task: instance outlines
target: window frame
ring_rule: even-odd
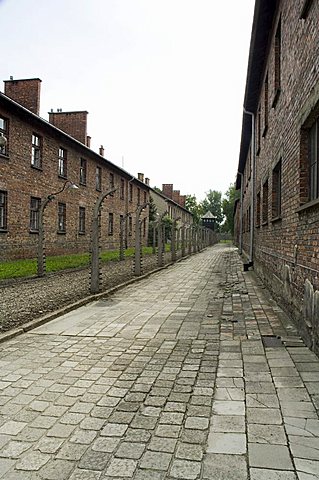
[[[67,151],[65,148],[61,147],[59,147],[58,152],[58,176],[65,179],[67,178]]]
[[[262,225],[266,225],[268,224],[268,220],[269,200],[269,186],[268,177],[264,182],[262,186]]]
[[[42,158],[43,140],[42,136],[34,132],[32,133],[31,142],[31,167],[40,170],[42,170]]]
[[[272,174],[272,221],[274,221],[281,218],[282,210],[282,158],[281,157],[273,169]]]
[[[108,217],[108,234],[109,236],[113,236],[114,234],[114,216],[113,212],[109,212]]]
[[[85,207],[81,206],[79,206],[79,216],[78,233],[81,235],[85,235],[86,231],[86,211]]]
[[[125,199],[125,180],[122,178],[121,177],[120,184],[120,199],[123,200]]]
[[[80,185],[85,186],[87,185],[87,160],[81,157],[80,160],[80,170],[79,181]]]
[[[40,212],[41,204],[41,198],[31,196],[30,199],[30,223],[29,227],[31,233],[38,233],[39,231]]]
[[[8,153],[9,133],[9,120],[1,115],[0,116],[0,134],[3,134],[7,141],[5,145],[1,147],[0,148],[0,155],[8,157]],[[1,127],[1,121],[3,121],[3,127]]]
[[[58,233],[61,234],[65,234],[66,232],[66,204],[63,202],[58,202]]]
[[[0,232],[7,232],[8,228],[8,192],[5,190],[0,190]]]
[[[100,166],[96,166],[95,177],[95,187],[97,191],[102,191],[102,168]]]

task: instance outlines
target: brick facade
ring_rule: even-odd
[[[315,350],[319,351],[318,329],[319,319],[319,187],[311,184],[310,178],[319,182],[319,143],[314,147],[309,147],[310,132],[319,117],[319,3],[315,1],[293,0],[257,0],[253,25],[244,106],[248,112],[243,114],[242,136],[237,181],[237,187],[242,189],[243,203],[237,202],[235,210],[235,237],[239,244],[242,240],[243,253],[252,261],[255,269],[290,315],[294,318],[306,340]],[[317,161],[311,173],[311,148],[316,152]],[[253,219],[253,238],[249,229]],[[242,238],[240,234],[242,213]]]
[[[64,254],[89,251],[93,207],[100,194],[110,189],[111,184],[118,188],[116,192],[104,200],[101,216],[101,245],[104,250],[117,248],[119,244],[120,217],[129,214],[125,225],[126,241],[127,246],[133,246],[135,239],[135,212],[138,205],[148,201],[150,187],[90,149],[86,145],[86,112],[72,112],[69,117],[67,113],[55,114],[55,119],[65,117],[79,120],[82,128],[82,137],[71,131],[64,123],[59,123],[59,128],[37,116],[39,105],[38,90],[34,88],[34,83],[40,85],[39,81],[15,81],[19,86],[19,98],[16,90],[12,94],[14,102],[9,97],[11,80],[6,83],[6,95],[0,93],[0,129],[7,139],[7,145],[0,150],[0,261],[17,258],[31,258],[36,256],[38,239],[37,220],[37,208],[49,195],[62,189],[67,180],[79,186],[77,190],[66,188],[49,203],[44,212],[45,246],[47,255]],[[142,237],[143,244],[147,244],[148,224],[148,207],[140,215],[143,220]],[[23,94],[23,84],[26,90]],[[80,113],[85,115],[72,115]],[[85,116],[85,127],[83,122]]]

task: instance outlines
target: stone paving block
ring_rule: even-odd
[[[291,460],[288,448],[286,446],[278,445],[259,444],[255,443],[249,443],[248,446],[249,464],[251,467],[266,468],[282,470],[294,470]]]
[[[137,460],[141,457],[145,449],[145,444],[141,443],[137,443],[123,442],[116,451],[115,456],[121,458],[125,458]]]
[[[0,478],[5,478],[7,477],[7,473],[11,468],[15,466],[16,461],[12,459],[0,458]]]
[[[245,403],[241,401],[232,401],[214,400],[213,405],[213,413],[217,415],[245,415]]]
[[[204,456],[203,467],[203,479],[208,480],[216,479],[221,480],[247,480],[247,469],[246,460],[244,456],[237,455],[215,454],[208,454]]]
[[[285,431],[283,425],[276,425],[270,424],[266,425],[262,424],[248,424],[248,441],[251,443],[263,443],[268,444],[287,445],[287,441]]]
[[[188,416],[190,417],[186,417],[185,426],[186,430],[187,429],[206,430],[208,428],[209,424],[209,419],[201,417],[194,417]]]
[[[107,469],[106,470],[106,475],[113,477],[132,478],[136,469],[137,465],[137,462],[131,459],[113,458],[110,463]]]
[[[89,430],[85,430],[78,428],[74,430],[70,438],[70,442],[78,444],[82,444],[87,445],[91,443],[95,438],[97,435],[97,431]]]
[[[100,437],[96,439],[92,445],[92,450],[100,452],[113,453],[116,449],[122,439],[121,437]]]
[[[53,454],[57,452],[63,443],[64,439],[51,438],[47,437],[42,437],[36,446],[36,449],[40,451],[42,453]],[[31,446],[31,444],[28,445]]]
[[[153,436],[150,443],[147,448],[150,450],[159,452],[174,453],[177,441],[176,439],[167,437]]]
[[[286,472],[275,470],[263,469],[251,468],[250,471],[250,479],[253,480],[299,480],[294,472]]]
[[[53,459],[48,462],[40,471],[41,478],[48,480],[65,480],[69,479],[71,473],[74,468],[74,464],[69,461],[57,459]]]
[[[101,432],[101,436],[121,437],[123,436],[128,428],[128,425],[124,424],[111,423],[107,423]]]
[[[299,471],[305,474],[313,475],[315,478],[319,478],[319,462],[314,460],[302,459],[296,458],[295,460],[295,464],[298,475],[299,475]]]
[[[110,454],[104,452],[96,451],[89,449],[84,454],[78,464],[78,467],[85,470],[103,471],[111,458]]]
[[[72,474],[69,478],[69,480],[100,480],[101,478],[101,472],[92,471],[88,470],[80,469],[76,468]]]
[[[142,457],[139,464],[140,468],[146,469],[161,470],[167,470],[169,465],[172,458],[172,455],[168,453],[160,452],[146,451]]]
[[[16,441],[13,440],[6,444],[5,447],[0,450],[0,457],[9,458],[19,458],[23,452],[24,452],[30,448],[31,444],[26,442],[22,442]]]
[[[201,461],[203,456],[203,446],[195,444],[188,443],[184,443],[180,442],[177,447],[176,456],[176,458],[189,460],[196,461]]]
[[[208,453],[236,454],[246,454],[246,435],[242,433],[230,433],[210,432],[208,438],[207,454]]]
[[[19,434],[27,424],[28,423],[13,421],[9,420],[0,427],[0,435],[2,434],[11,435],[15,436]]]
[[[271,408],[259,408],[247,407],[247,420],[248,424],[263,424],[267,425],[271,424],[273,425],[277,424],[278,425],[282,424],[282,420],[281,413],[279,409]]]
[[[28,453],[21,459],[17,462],[15,468],[19,470],[33,471],[37,471],[47,463],[51,458],[51,456],[47,454],[44,454],[40,452],[32,452]]]
[[[222,432],[245,433],[245,420],[244,416],[230,415],[213,415],[211,418],[211,425],[210,430],[216,432]]]
[[[201,467],[200,462],[198,462],[187,460],[174,460],[172,466],[170,470],[170,477],[175,479],[194,480],[198,478],[200,473]]]
[[[80,460],[84,453],[87,449],[88,447],[87,445],[71,443],[69,442],[65,442],[56,455],[55,458],[63,460],[76,461]]]

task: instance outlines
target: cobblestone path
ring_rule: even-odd
[[[235,249],[229,246],[217,245],[119,291],[110,297],[82,307],[32,331],[0,345],[0,478],[7,480],[125,480],[199,479],[212,480],[310,480],[319,478],[319,360],[306,348],[285,316],[251,272],[244,272]]]

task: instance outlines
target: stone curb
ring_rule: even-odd
[[[171,262],[163,266],[150,271],[140,276],[131,279],[102,292],[97,294],[92,294],[87,296],[60,309],[56,310],[34,320],[30,321],[18,328],[0,334],[0,344],[17,336],[30,331],[58,317],[70,312],[95,300],[111,295],[117,291],[131,284],[144,279],[157,272],[167,268],[186,259],[190,256],[188,254],[187,256],[177,259],[176,262]]]

